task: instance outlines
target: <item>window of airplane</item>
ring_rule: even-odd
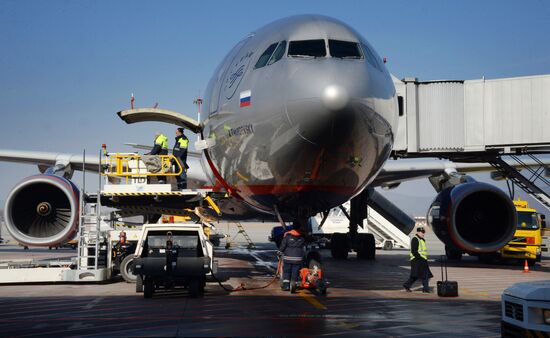
[[[316,40],[308,40],[294,41],[290,41],[288,51],[288,56],[295,57],[324,57],[327,55],[325,41],[322,39],[318,39]]]
[[[398,96],[398,106],[399,116],[403,116],[404,114],[404,103],[403,96]]]
[[[329,40],[329,47],[330,53],[332,57],[340,58],[353,59],[358,59],[362,58],[361,52],[358,43],[354,42],[343,41],[337,40]]]
[[[277,43],[273,43],[275,44],[272,44],[262,53],[257,62],[254,68],[257,69],[265,66],[269,60],[274,51],[277,46]]]
[[[383,69],[381,60],[380,60],[368,46],[364,44],[362,44],[362,48],[365,55],[366,60],[375,68],[381,71]]]
[[[283,56],[285,52],[286,48],[286,41],[281,41],[277,47],[275,51],[271,57],[268,63],[268,65],[270,65],[280,60]]]

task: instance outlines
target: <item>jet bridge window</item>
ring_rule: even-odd
[[[329,47],[330,53],[332,57],[350,59],[358,59],[363,58],[358,43],[354,42],[343,41],[337,40],[329,40]]]
[[[325,41],[322,39],[315,40],[310,40],[290,41],[288,51],[288,56],[293,57],[324,57],[327,55]]]
[[[256,69],[259,68],[263,67],[266,65],[277,46],[277,43],[273,43],[262,53],[257,62],[254,68]]]

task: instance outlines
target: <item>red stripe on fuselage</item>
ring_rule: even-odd
[[[329,185],[237,185],[236,188],[244,194],[249,192],[255,195],[282,194],[312,191],[327,192],[340,194],[345,195],[350,195],[356,192],[356,188],[354,187],[333,186]]]

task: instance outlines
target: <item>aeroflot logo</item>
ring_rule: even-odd
[[[242,79],[249,65],[253,52],[249,51],[236,56],[231,64],[224,81],[224,94],[227,100],[232,98]]]
[[[244,71],[244,65],[241,65],[236,71],[236,72],[230,75],[229,80],[229,84],[228,88],[232,88],[237,79],[238,79],[243,75]]]

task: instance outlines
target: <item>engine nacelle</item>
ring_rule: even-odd
[[[489,184],[477,182],[470,182],[443,189],[437,196],[428,210],[427,221],[439,239],[449,246],[467,253],[477,253],[494,252],[500,249],[512,239],[516,230],[517,218],[516,210],[510,198],[499,189]]]
[[[6,201],[4,212],[4,218],[7,229],[13,238],[23,244],[31,246],[56,246],[64,243],[73,238],[77,231],[79,220],[79,190],[71,181],[59,176],[46,174],[28,177],[16,185],[9,194]]]

